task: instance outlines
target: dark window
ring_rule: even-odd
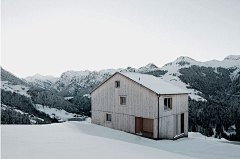
[[[172,98],[164,98],[164,110],[172,110]]]
[[[181,114],[181,133],[184,133],[184,114],[185,113]]]
[[[107,113],[106,116],[106,121],[112,121],[111,116],[112,115]]]
[[[115,83],[115,87],[118,88],[120,87],[120,81],[116,81]]]
[[[120,104],[122,105],[126,105],[126,97],[120,97]]]

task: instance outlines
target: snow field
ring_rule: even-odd
[[[175,141],[169,140],[153,140],[120,131],[89,123],[90,119],[86,121],[84,122],[69,122],[46,125],[2,125],[2,159],[13,159],[17,158],[19,159],[46,158],[50,159],[54,158],[61,159],[69,158],[73,159],[78,158],[93,159],[97,158],[114,159],[122,158],[127,159],[132,159],[136,158],[140,159],[153,158],[182,158],[186,159],[191,158],[207,158],[211,159],[218,158],[240,158],[240,146],[232,144],[219,142],[221,140],[205,140],[205,137],[198,133],[189,133],[189,138],[183,138]]]

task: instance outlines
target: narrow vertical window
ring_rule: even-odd
[[[115,81],[115,87],[118,88],[120,87],[120,81]]]
[[[172,110],[172,98],[164,98],[164,110]]]
[[[107,121],[111,122],[112,120],[111,115],[113,114],[106,113],[106,121]]]

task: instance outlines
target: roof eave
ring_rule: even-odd
[[[190,93],[172,93],[170,94],[166,93],[168,94],[156,93],[158,95],[175,95],[188,94],[192,94]]]

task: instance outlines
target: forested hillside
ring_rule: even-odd
[[[27,85],[27,83],[17,77],[11,73],[7,71],[1,67],[1,81],[8,81],[15,85]]]
[[[80,112],[77,106],[73,104],[66,100],[61,96],[48,90],[42,89],[43,88],[31,87],[33,88],[29,89],[27,93],[30,95],[32,100],[34,104],[39,104],[48,106],[52,108],[63,109],[67,111],[67,112],[74,113],[80,113]]]
[[[43,124],[47,123],[56,122],[56,119],[52,118],[44,112],[37,110],[35,104],[40,104],[44,106],[47,106],[51,108],[64,109],[66,112],[79,113],[83,112],[75,105],[66,100],[60,95],[52,91],[34,86],[32,86],[5,70],[1,68],[2,72],[1,73],[1,103],[9,107],[5,108],[1,108],[3,112],[1,118],[3,124],[30,124],[25,120],[23,123],[22,118],[26,119],[25,118],[30,115],[35,116],[37,121],[37,118],[43,119],[44,121],[39,120],[38,124],[39,123],[43,123]],[[20,114],[20,115],[16,112],[11,109],[15,108],[18,110],[28,114],[27,116]]]
[[[240,76],[232,80],[230,74],[236,69],[217,68],[193,66],[187,68],[183,68],[178,71],[182,74],[179,77],[182,81],[189,84],[193,88],[202,92],[202,96],[208,101],[203,102],[192,100],[189,101],[189,131],[197,131],[202,133],[206,135],[213,135],[212,128],[216,128],[216,137],[224,137],[230,140],[230,137],[223,132],[227,131],[230,126],[235,124],[237,134],[231,137],[232,140],[240,140]]]
[[[31,101],[31,99],[27,97],[14,92],[13,93],[9,91],[5,91],[1,89],[1,103],[5,104],[18,109],[24,112],[29,114],[33,114],[33,115],[38,117],[42,119],[44,119],[44,123],[51,123],[53,120],[46,114],[37,110],[34,106],[34,105]]]

